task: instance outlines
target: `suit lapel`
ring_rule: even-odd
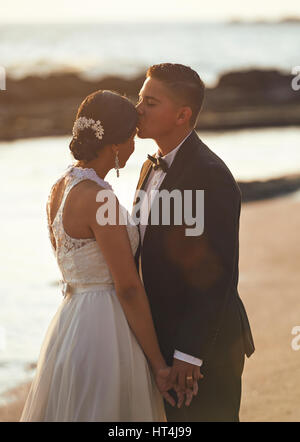
[[[136,189],[134,198],[133,207],[133,209],[137,202],[137,198],[139,191],[144,189],[148,178],[151,171],[151,168],[152,164],[150,160],[146,160],[146,161],[143,165],[140,175],[140,176]]]
[[[184,170],[187,163],[187,159],[189,156],[194,142],[199,140],[197,133],[193,130],[189,137],[188,137],[180,148],[175,157],[173,162],[160,187],[160,189],[168,189],[171,184],[175,182],[179,175],[181,175]],[[136,192],[144,189],[148,178],[151,171],[152,162],[150,160],[146,160],[142,168],[139,180],[137,185]],[[136,198],[135,196],[134,200],[135,202]]]
[[[147,160],[144,165],[139,182],[137,188],[137,190],[141,190],[144,189],[147,181],[147,179],[152,169],[151,170],[152,162],[149,160]]]
[[[196,138],[198,141],[199,139],[195,131],[193,131],[190,135],[185,141],[179,149],[169,170],[161,184],[159,190],[171,190],[179,179],[185,172],[188,165],[188,160],[192,152],[192,148]]]
[[[192,153],[193,145],[195,141],[199,141],[198,136],[194,130],[190,135],[185,141],[179,149],[165,177],[160,186],[159,191],[164,190],[168,190],[170,191],[175,188],[176,184],[182,175],[186,173],[186,169],[188,168],[188,159]],[[145,244],[146,237],[147,237],[151,227],[149,220],[151,220],[151,208],[148,217],[148,223],[145,230],[143,244]],[[141,177],[140,182],[140,189],[143,189],[149,170],[147,169]],[[151,171],[151,162],[152,161],[148,160],[150,164],[149,166]]]

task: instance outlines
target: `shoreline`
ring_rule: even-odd
[[[299,168],[299,172],[289,173],[272,177],[260,178],[261,179],[256,178],[251,180],[241,180],[235,179],[240,189],[242,197],[242,203],[253,201],[266,200],[272,198],[276,198],[282,196],[287,195],[296,191],[300,189],[300,166]],[[4,142],[0,140],[0,142]]]
[[[299,270],[300,252],[300,238],[298,233],[300,222],[300,199],[293,195],[262,201],[252,201],[242,206],[240,230],[240,268],[239,291],[248,313],[257,351],[250,359],[246,358],[243,379],[242,400],[240,417],[242,422],[300,421],[298,402],[300,391],[300,370],[299,361],[300,353],[291,349],[291,329],[299,323],[300,300],[298,295],[300,280]],[[0,421],[6,422],[19,420],[31,382],[27,382],[10,390],[5,394],[13,401],[0,408]]]

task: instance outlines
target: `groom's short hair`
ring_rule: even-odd
[[[182,104],[190,107],[192,111],[192,115],[190,121],[191,126],[195,126],[197,119],[202,107],[204,99],[205,86],[198,73],[189,67],[184,65],[171,63],[163,63],[161,64],[157,64],[150,67],[147,72],[146,77],[150,77],[159,80],[165,84],[171,93],[174,99]]]

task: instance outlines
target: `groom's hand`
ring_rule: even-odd
[[[191,364],[181,360],[174,358],[173,361],[173,365],[171,369],[170,377],[170,381],[173,385],[177,385],[175,391],[180,394],[180,398],[178,401],[177,406],[180,408],[184,400],[184,393],[186,396],[186,400],[185,405],[189,406],[192,400],[193,396],[196,396],[198,392],[198,380],[204,377],[201,373],[199,366]]]

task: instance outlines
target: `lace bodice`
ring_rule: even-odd
[[[112,276],[102,254],[100,247],[94,238],[79,239],[70,237],[65,230],[63,224],[63,211],[66,199],[72,188],[80,182],[84,180],[91,180],[95,182],[105,189],[113,190],[109,183],[100,178],[93,169],[82,168],[71,165],[53,186],[49,195],[47,206],[49,233],[53,235],[56,246],[54,252],[62,275],[63,287],[63,294],[65,295],[69,288],[89,284],[113,284]],[[61,202],[51,226],[50,225],[50,204],[52,191],[54,187],[62,178],[66,178],[66,184]],[[126,226],[133,254],[137,251],[139,240],[138,228],[133,223],[128,212],[121,206],[124,214],[125,212],[130,222]]]

